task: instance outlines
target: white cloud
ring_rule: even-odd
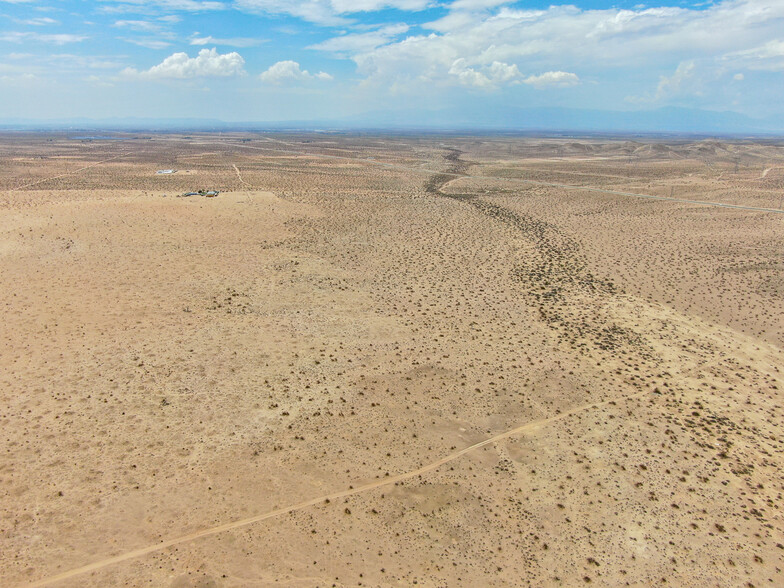
[[[513,3],[516,0],[455,0],[449,7],[452,11],[463,10],[467,10],[471,11],[478,10],[482,10],[496,7],[501,5]]]
[[[392,8],[404,11],[420,11],[436,3],[431,0],[330,0],[329,4],[335,12],[340,13],[372,12],[388,8]]]
[[[695,77],[695,72],[696,66],[693,60],[679,64],[673,75],[668,77],[661,76],[656,92],[655,100],[661,100],[668,97],[680,94],[685,91]]]
[[[742,81],[746,78],[745,77],[743,73],[736,73],[735,75],[734,73],[733,79],[736,81]]]
[[[176,39],[176,35],[167,28],[171,25],[179,22],[180,18],[174,15],[170,15],[152,20],[118,20],[113,23],[112,27],[126,29],[131,31],[143,33],[147,33],[151,36],[130,38],[121,36],[121,40],[143,47],[156,50],[164,49],[172,45],[171,41]]]
[[[127,68],[122,72],[125,76],[155,79],[188,79],[202,77],[228,77],[244,75],[244,59],[236,52],[220,55],[215,48],[212,49],[202,49],[196,57],[191,58],[184,52],[176,53],[166,58],[159,64],[144,71],[139,71],[133,68]]]
[[[301,1],[279,0],[236,0],[235,5],[238,9],[250,12],[273,14],[285,14],[297,17],[309,22],[329,26],[345,25],[351,22],[345,15],[363,12],[371,12],[389,8],[393,8],[406,11],[420,11],[436,3],[431,0],[309,0]]]
[[[504,84],[515,83],[519,83],[521,74],[516,64],[509,65],[505,63],[496,61],[485,67],[481,71],[467,66],[467,61],[463,58],[459,58],[453,62],[448,73],[458,79],[460,84],[485,89],[494,89]]]
[[[525,81],[535,87],[550,85],[573,85],[579,78],[554,74],[584,71],[596,79],[618,79],[631,74],[637,81],[648,72],[659,72],[691,60],[718,69],[728,66],[784,71],[784,42],[780,39],[784,24],[784,0],[727,0],[699,9],[665,7],[655,8],[584,10],[571,5],[552,6],[543,10],[516,9],[499,0],[460,0],[451,4],[447,16],[421,26],[433,32],[386,40],[370,34],[345,35],[321,42],[311,48],[343,53],[354,61],[367,82],[401,88],[412,88],[418,84],[455,83],[476,87],[489,87],[500,84],[486,71],[493,63],[516,64],[523,71],[547,73],[529,76]],[[646,63],[646,70],[640,70],[640,63]],[[463,66],[453,64],[463,58]]]
[[[647,92],[641,95],[626,96],[625,100],[630,103],[639,104],[673,101],[681,101],[686,97],[703,96],[706,82],[715,81],[722,77],[726,72],[719,69],[713,69],[705,70],[703,62],[699,66],[693,59],[679,63],[673,74],[668,76],[660,75],[655,92]]]
[[[363,33],[353,33],[331,38],[308,48],[342,54],[350,54],[360,52],[369,51],[388,43],[397,36],[405,33],[409,30],[409,26],[405,24],[395,24],[386,26],[374,31]]]
[[[115,13],[135,13],[148,12],[153,8],[191,12],[202,12],[228,9],[228,5],[223,2],[211,0],[101,0],[107,4],[103,9],[104,12]]]
[[[0,75],[0,83],[6,86],[25,86],[39,81],[39,78],[33,74],[29,73],[22,73],[24,74],[12,75]]]
[[[56,24],[60,23],[56,20],[48,17],[38,17],[29,19],[16,21],[22,24],[33,26],[42,26]]]
[[[4,56],[5,60],[0,60],[0,74],[13,76],[18,80],[25,79],[23,74],[30,74],[40,81],[49,80],[66,76],[77,76],[82,77],[109,70],[116,70],[124,64],[113,56],[97,55],[79,55],[71,53],[51,53],[47,55],[19,53],[12,53]]]
[[[537,89],[543,89],[549,87],[568,87],[580,84],[579,78],[575,73],[560,71],[550,71],[537,75],[531,75],[524,80],[524,83],[534,86]]]
[[[119,28],[127,28],[134,31],[141,32],[156,32],[162,29],[162,25],[156,22],[141,20],[118,20],[111,26]]]
[[[89,83],[92,85],[100,87],[112,87],[115,85],[107,80],[101,77],[93,75],[83,78],[84,81]]]
[[[87,36],[70,34],[42,34],[30,32],[5,32],[0,34],[0,41],[19,43],[27,41],[49,43],[57,45],[61,45],[71,43],[80,42],[88,38]]]
[[[164,49],[170,47],[172,43],[156,38],[127,38],[123,37],[120,39],[132,44],[150,49],[157,50]]]
[[[777,39],[773,39],[760,46],[756,46],[749,49],[733,52],[724,56],[724,60],[730,62],[736,66],[742,66],[751,69],[759,70],[780,71],[784,70],[784,40]]]
[[[212,45],[217,45],[237,47],[239,48],[256,46],[265,43],[266,39],[244,38],[239,37],[235,38],[217,38],[210,36],[199,36],[199,33],[195,33],[190,39],[190,44],[195,46]]]
[[[181,0],[153,0],[152,3],[162,6],[162,7],[176,10],[200,12],[203,11],[207,11],[222,10],[228,8],[225,3],[218,1]]]
[[[301,69],[299,63],[289,60],[277,62],[271,66],[259,76],[264,83],[279,84],[286,82],[313,79],[317,79],[325,81],[332,80],[332,76],[325,72],[319,72],[315,74],[311,74],[306,70]]]
[[[303,2],[291,2],[287,0],[236,0],[235,5],[241,10],[257,13],[265,13],[274,15],[285,14],[293,16],[309,22],[331,26],[335,26],[349,24],[348,20],[339,16],[332,8],[329,2],[324,0],[307,0]]]

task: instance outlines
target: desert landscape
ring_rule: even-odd
[[[0,133],[0,282],[3,286],[0,366],[0,586],[221,586],[783,586],[784,566],[784,141],[769,139],[316,132],[132,133]]]

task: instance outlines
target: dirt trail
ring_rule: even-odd
[[[432,471],[469,453],[511,437],[531,432],[543,426],[556,422],[585,411],[640,397],[652,393],[647,390],[619,398],[586,404],[569,411],[528,423],[493,436],[413,470],[356,487],[324,495],[293,505],[251,517],[234,521],[164,541],[102,560],[49,577],[27,585],[31,588],[47,586],[90,572],[96,571],[112,565],[160,551],[176,545],[246,526],[323,503],[366,492],[413,478]]]
[[[126,152],[119,155],[103,160],[91,164],[77,169],[73,171],[42,179],[10,189],[9,192],[17,191],[37,185],[45,182],[79,173],[85,170],[102,164],[111,161],[130,155],[130,152]]]
[[[244,180],[242,176],[238,167],[234,164],[232,164],[232,166],[236,173],[240,182],[244,186],[252,189],[252,186],[245,181]]]
[[[679,198],[612,190],[594,187],[574,185],[562,183],[538,181],[519,178],[503,178],[491,176],[476,176],[414,167],[355,157],[337,155],[317,154],[299,150],[270,147],[263,147],[238,143],[212,142],[214,144],[226,145],[263,151],[270,151],[295,154],[321,159],[328,159],[345,160],[416,173],[433,174],[437,183],[443,183],[444,178],[456,179],[463,177],[470,179],[481,179],[553,187],[572,190],[632,197],[695,205],[784,214],[784,210],[769,208],[748,206],[717,202],[684,199]]]
[[[716,583],[784,585],[773,573],[782,540],[776,509],[781,349],[707,320],[690,307],[681,311],[658,291],[635,293],[634,278],[660,282],[666,294],[684,292],[703,275],[678,281],[691,268],[720,268],[726,276],[728,309],[745,304],[756,275],[774,275],[775,251],[776,217],[675,205],[675,209],[574,192],[503,185],[480,175],[486,167],[438,141],[396,160],[425,175],[395,171],[395,152],[376,150],[381,162],[348,157],[251,152],[242,173],[233,146],[202,165],[228,195],[205,204],[105,190],[105,202],[63,207],[88,190],[63,191],[42,211],[13,211],[5,243],[20,249],[7,256],[11,281],[30,285],[6,312],[18,337],[9,340],[7,409],[10,450],[1,463],[7,506],[0,585],[63,586],[147,582],[151,585],[276,583],[298,585],[469,584],[503,585],[510,578],[529,578],[533,584],[593,584]],[[146,152],[143,161],[110,166],[146,181],[160,155]],[[638,274],[632,262],[656,246],[667,252]],[[736,224],[733,232],[705,238],[692,229],[710,219],[706,233]],[[84,177],[113,186],[123,181],[93,170]],[[92,320],[95,306],[116,299],[110,313]],[[640,247],[625,249],[629,227],[638,229]],[[673,271],[684,244],[695,256]],[[266,188],[282,195],[248,189],[243,174]],[[25,181],[64,171],[60,162]],[[29,351],[23,345],[37,337],[43,344]],[[736,255],[739,241],[755,254]],[[710,303],[692,296],[698,311]],[[97,278],[79,288],[83,274]],[[52,307],[51,290],[63,295]],[[733,548],[753,536],[746,550]]]
[[[464,203],[474,208],[477,212],[495,220],[530,239],[542,257],[530,268],[526,268],[524,281],[538,284],[537,277],[550,280],[550,291],[545,292],[547,306],[556,309],[566,303],[589,283],[594,294],[614,295],[615,291],[608,286],[604,287],[586,269],[578,243],[556,227],[538,219],[512,211],[482,199],[474,194],[455,194],[443,192],[443,187],[456,176],[465,177],[471,163],[461,159],[461,151],[448,148],[444,158],[449,164],[447,171],[433,174],[424,185],[428,193]],[[500,433],[415,469],[356,487],[324,495],[293,505],[188,534],[112,557],[38,581],[30,586],[45,586],[118,563],[160,551],[169,547],[238,528],[330,501],[366,492],[428,473],[471,452],[510,437],[527,433],[575,414],[615,402],[632,399],[651,392],[645,391],[601,402],[593,402],[560,414],[528,423]],[[588,322],[583,321],[579,329],[574,325],[565,325],[572,337],[587,335]],[[615,334],[614,346],[623,346],[630,352],[640,351],[632,343]],[[612,335],[598,331],[590,338],[603,341]]]

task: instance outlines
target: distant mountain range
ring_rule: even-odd
[[[414,109],[368,112],[344,118],[313,120],[230,122],[212,119],[189,118],[171,119],[149,118],[68,119],[52,120],[0,120],[0,128],[21,130],[50,129],[77,131],[100,130],[153,131],[179,130],[204,131],[271,130],[386,130],[409,131],[517,131],[551,133],[585,132],[590,133],[713,134],[752,135],[784,135],[784,119],[780,117],[756,119],[731,111],[722,112],[672,107],[641,111],[608,111],[551,107],[535,108],[497,107],[468,112],[459,108],[447,108],[436,110],[422,110]]]

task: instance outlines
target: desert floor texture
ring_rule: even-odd
[[[0,135],[0,585],[5,586],[491,586],[784,586],[784,228],[784,141],[652,138],[254,133],[124,134],[90,138],[68,133]],[[221,191],[217,198],[178,196],[198,189]]]

